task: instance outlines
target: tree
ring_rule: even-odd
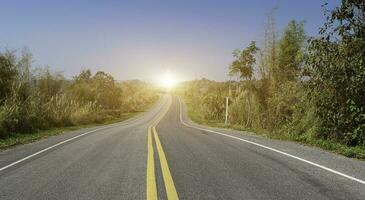
[[[259,50],[257,46],[256,47],[256,42],[252,41],[249,46],[241,51],[235,51],[233,54],[235,58],[230,67],[229,75],[238,75],[242,79],[251,80],[253,75],[253,69],[256,62],[255,53]]]
[[[303,45],[305,37],[303,22],[298,23],[294,19],[288,23],[279,41],[278,58],[278,63],[271,68],[270,75],[271,73],[270,94],[268,100],[270,112],[269,124],[271,129],[281,129],[283,125],[288,123],[292,118],[294,112],[294,108],[298,103],[300,85],[298,82],[298,76],[303,63]]]
[[[117,86],[114,79],[111,75],[106,73],[102,71],[98,71],[92,78],[92,87],[96,96],[96,102],[102,107],[108,109],[115,109],[120,108],[121,105],[120,101],[121,95],[121,89],[117,87]]]
[[[302,66],[302,53],[303,43],[305,38],[304,27],[304,23],[299,21],[299,23],[292,19],[288,24],[284,31],[279,43],[279,50],[278,65],[274,72],[273,76],[276,80],[275,82],[295,81],[300,71],[300,67]]]
[[[273,7],[267,14],[267,20],[264,29],[265,33],[264,44],[263,56],[264,54],[264,62],[267,69],[267,73],[269,81],[270,82],[272,82],[272,73],[273,69],[277,66],[277,34],[275,18],[275,12],[277,11],[277,7]]]
[[[261,120],[264,127],[270,128],[272,123],[271,122],[273,110],[272,105],[269,105],[269,100],[272,96],[275,83],[274,81],[273,74],[274,69],[277,67],[278,60],[277,55],[278,55],[277,42],[277,34],[275,18],[275,13],[277,10],[276,6],[267,13],[266,19],[267,17],[266,22],[264,26],[264,39],[262,47],[259,56],[260,61],[258,67],[259,65],[259,71],[261,79],[260,80],[261,84],[258,85],[257,90],[257,96],[259,100],[260,104],[262,108]]]
[[[310,42],[307,59],[307,72],[310,78],[310,89],[313,101],[316,107],[316,114],[319,118],[321,123],[320,129],[318,134],[320,137],[333,139],[344,142],[349,145],[365,145],[365,50],[365,1],[361,0],[342,0],[342,4],[336,8],[327,15],[327,21],[324,26],[320,31],[321,37],[313,39]]]
[[[2,54],[0,54],[0,106],[2,102],[2,101],[8,96],[11,91],[12,85],[18,73],[15,66],[14,62],[7,56]]]
[[[91,71],[90,69],[85,69],[87,70],[82,70],[80,74],[74,77],[75,82],[86,82],[90,81],[91,77],[92,76]]]
[[[253,72],[254,66],[256,63],[256,57],[255,59],[256,54],[259,49],[256,45],[256,42],[252,41],[249,46],[244,49],[241,51],[238,50],[234,51],[233,56],[234,54],[235,59],[232,63],[229,69],[229,73],[231,76],[236,75],[238,75],[242,80],[246,80],[247,84],[245,84],[245,91],[241,94],[243,94],[244,101],[247,105],[248,111],[244,114],[247,116],[246,125],[248,127],[252,120],[251,118],[252,106],[252,93],[254,89],[254,87],[252,83]]]

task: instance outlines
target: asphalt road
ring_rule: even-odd
[[[207,127],[196,125],[187,118],[185,106],[176,97],[164,96],[150,111],[137,117],[121,123],[105,126],[79,130],[0,152],[0,199],[150,199],[271,199],[365,199],[365,162],[347,158],[315,148],[305,146],[290,142],[271,140],[248,133]]]

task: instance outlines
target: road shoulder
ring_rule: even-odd
[[[284,152],[304,159],[332,169],[340,172],[357,178],[365,181],[365,161],[349,158],[341,155],[326,151],[320,148],[307,146],[290,141],[285,141],[266,138],[247,131],[241,131],[224,129],[222,128],[210,127],[203,125],[198,124],[189,119],[187,112],[186,105],[183,103],[181,103],[182,110],[180,110],[182,119],[186,124],[203,129],[206,129],[222,133],[231,136],[240,138],[272,148],[279,150]],[[231,139],[229,138],[224,138],[222,135],[221,139]],[[243,145],[250,145],[252,144],[243,143]]]

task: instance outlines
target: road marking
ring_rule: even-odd
[[[47,151],[63,144],[76,139],[83,136],[87,135],[94,132],[108,128],[111,128],[115,126],[110,126],[112,127],[106,127],[100,128],[90,131],[84,133],[68,139],[51,146],[37,152],[21,159],[16,161],[1,168],[0,167],[0,172],[8,168],[20,163],[29,159],[35,156]]]
[[[173,179],[172,178],[171,173],[169,169],[168,163],[159,138],[157,131],[155,127],[153,127],[153,130],[158,153],[161,166],[162,173],[164,181],[166,192],[168,200],[177,200],[179,199],[177,194]]]
[[[152,127],[154,127],[157,122],[164,116],[165,112],[163,110],[163,115],[158,115],[161,113],[156,114],[157,119],[153,121],[149,127],[148,126],[147,147],[147,166],[146,185],[146,199],[149,200],[157,200],[158,198],[156,183],[155,169],[154,154],[153,144]],[[164,109],[160,109],[160,111]]]
[[[148,143],[148,148],[147,153],[148,151],[147,164],[147,200],[157,200],[157,196],[156,181],[155,175],[154,156],[153,143],[152,138],[151,127],[148,127],[148,139],[147,137]]]
[[[180,109],[180,122],[184,125],[190,128],[201,130],[212,133],[238,140],[254,145],[258,146],[265,149],[287,156],[292,158],[306,163],[319,168],[335,174],[354,181],[365,185],[365,181],[346,174],[340,172],[327,167],[310,161],[304,159],[285,152],[281,151],[277,149],[265,146],[261,144],[244,139],[226,134],[219,132],[207,129],[194,126],[188,124],[183,121],[182,116],[182,104],[180,98],[177,99],[179,99]]]
[[[158,199],[156,184],[154,158],[153,148],[153,144],[152,131],[154,138],[158,154],[164,182],[165,186],[166,193],[168,200],[178,200],[178,196],[176,190],[171,174],[165,154],[157,132],[156,127],[160,120],[165,116],[169,109],[171,105],[171,98],[166,109],[160,116],[158,116],[156,120],[152,122],[148,129],[148,147],[147,170],[147,200],[153,200]]]
[[[73,137],[60,142],[46,148],[30,155],[23,158],[0,168],[0,172],[6,169],[18,164],[27,160],[33,157],[45,152],[54,148],[61,145],[76,139],[89,134],[92,133],[102,130],[119,126],[121,125],[119,122],[118,124],[112,125],[105,127],[100,128],[89,131]]]

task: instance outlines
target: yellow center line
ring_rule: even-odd
[[[161,168],[167,196],[169,200],[178,200],[178,196],[176,190],[169,168],[167,160],[157,133],[156,127],[159,122],[165,115],[169,109],[170,105],[171,105],[171,101],[169,101],[168,108],[163,113],[163,114],[158,117],[157,120],[152,123],[148,128],[147,145],[148,145],[147,170],[147,195],[146,193],[147,200],[157,200],[158,198],[157,190],[156,185],[156,180],[154,160],[153,137],[154,136],[159,157]],[[153,136],[152,134],[153,131]]]
[[[159,155],[162,173],[164,181],[166,192],[168,199],[169,200],[177,200],[179,199],[177,194],[176,189],[174,184],[173,179],[170,172],[167,160],[160,141],[155,127],[153,127],[153,130],[158,153]]]
[[[148,139],[147,137],[148,143],[148,148],[147,167],[147,200],[157,200],[157,195],[156,182],[155,175],[154,158],[154,154],[152,138],[151,127],[149,127],[148,130]]]

